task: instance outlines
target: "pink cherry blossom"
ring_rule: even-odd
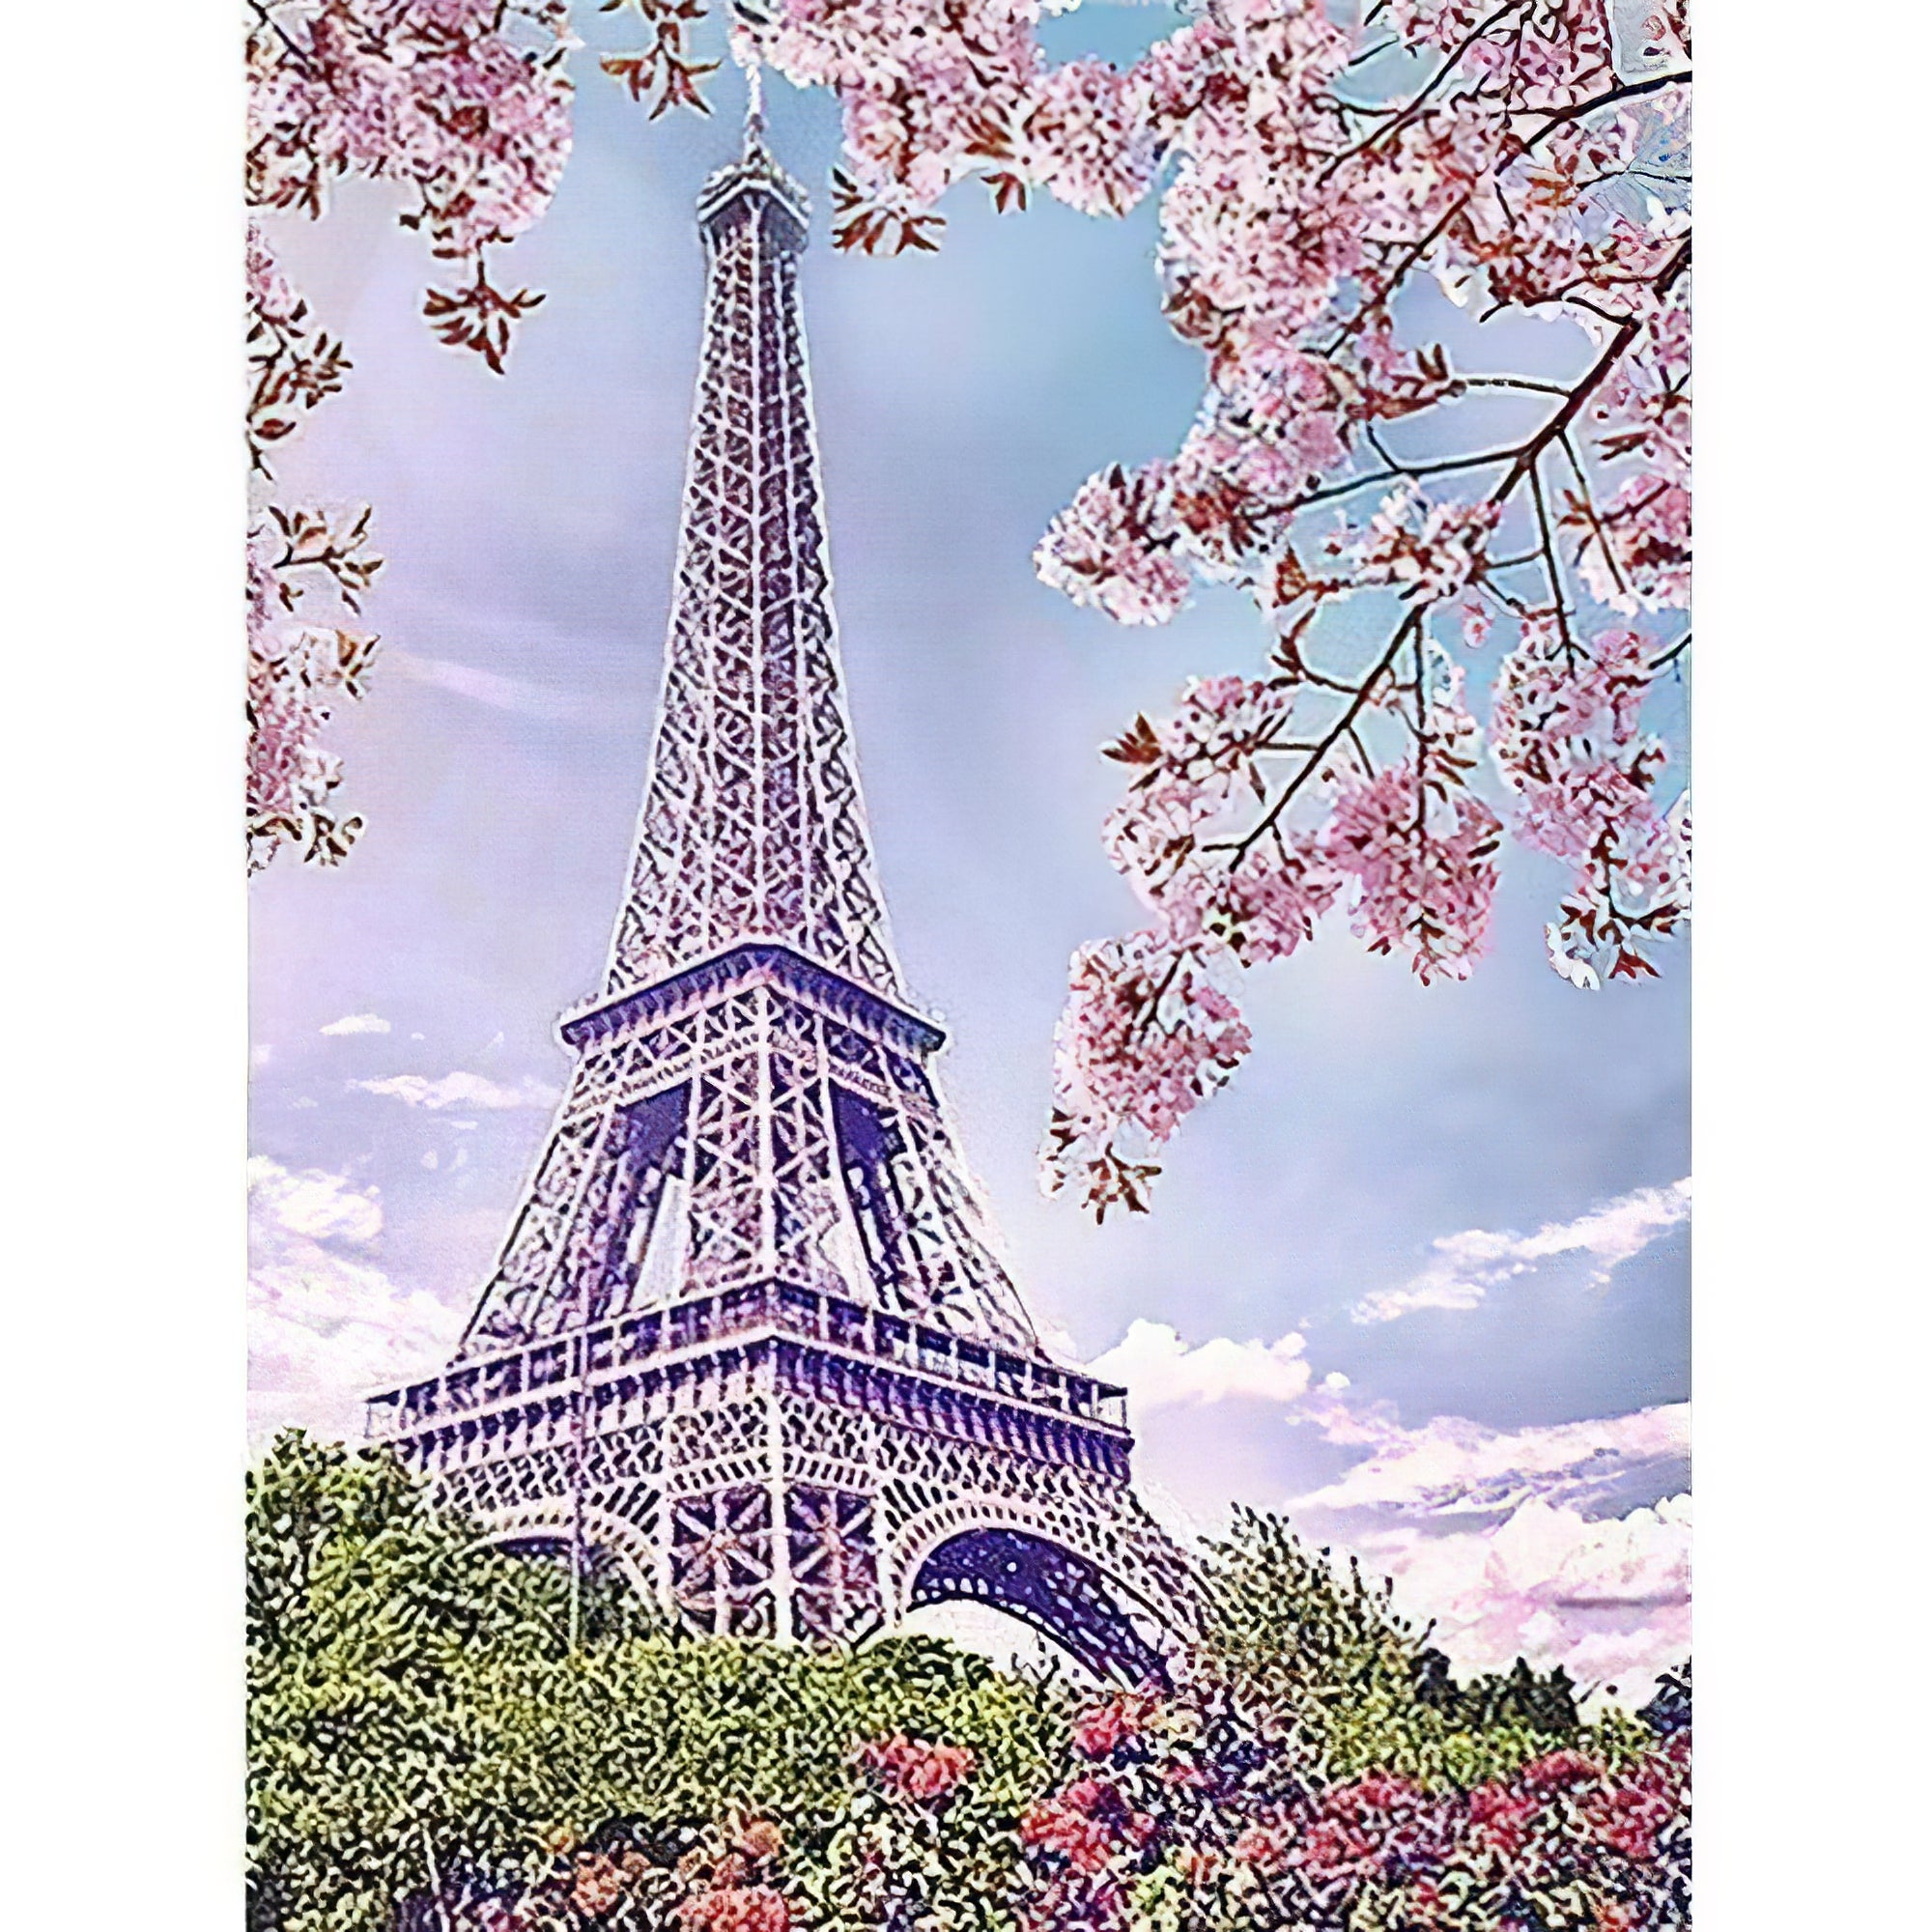
[[[341,817],[328,808],[342,774],[339,760],[320,744],[320,735],[339,699],[358,697],[377,641],[372,635],[298,614],[302,600],[318,593],[351,613],[381,562],[366,554],[367,511],[336,518],[318,511],[270,510],[250,526],[247,543],[248,724],[246,803],[249,867],[259,870],[286,844],[320,864],[339,863],[362,828],[359,815]]]
[[[1689,913],[1689,818],[1669,752],[1643,719],[1661,667],[1684,659],[1690,552],[1689,35],[1681,0],[1612,29],[1607,0],[1402,0],[1352,12],[1307,0],[1205,0],[1123,74],[1092,58],[1056,65],[1039,46],[1040,0],[777,0],[733,12],[735,49],[839,99],[845,154],[832,192],[836,244],[878,253],[937,246],[948,191],[977,180],[1009,211],[1038,189],[1096,217],[1158,197],[1154,292],[1177,337],[1201,353],[1202,407],[1172,458],[1093,474],[1040,537],[1034,563],[1044,583],[1125,625],[1166,623],[1204,580],[1251,596],[1265,665],[1194,680],[1167,718],[1140,720],[1112,751],[1131,774],[1104,838],[1152,923],[1081,952],[1061,1041],[1048,1175],[1081,1183],[1094,1207],[1143,1205],[1151,1154],[1248,1049],[1230,985],[1306,945],[1338,906],[1370,949],[1406,958],[1423,979],[1462,977],[1487,946],[1504,818],[1482,793],[1499,785],[1511,837],[1572,870],[1549,932],[1550,965],[1579,986],[1642,975]],[[352,173],[397,183],[434,255],[464,267],[424,307],[440,335],[498,367],[538,297],[492,281],[488,255],[542,214],[569,149],[564,0],[281,0],[251,30],[250,200],[261,210],[321,213],[333,182]],[[275,270],[265,242],[251,249],[252,445],[258,462],[342,381],[349,360]],[[701,100],[720,23],[685,0],[622,0],[645,45],[601,64],[655,114]],[[261,655],[302,688],[259,709],[280,795],[327,795],[333,778],[302,754],[332,694],[327,648],[297,640],[278,589]],[[1488,771],[1444,638],[1495,648]],[[1440,346],[1433,284],[1467,311],[1462,362]]]
[[[1345,876],[1315,832],[1271,834],[1223,872],[1208,915],[1214,928],[1244,967],[1286,958],[1314,936],[1316,923],[1335,903],[1345,888]]]
[[[528,291],[504,292],[489,280],[487,250],[513,241],[543,214],[555,191],[570,146],[566,0],[273,0],[255,9],[247,40],[246,194],[252,210],[245,263],[250,377],[247,440],[254,470],[268,479],[272,449],[342,384],[351,360],[277,267],[263,216],[325,214],[335,181],[352,175],[396,183],[401,193],[400,220],[422,234],[437,262],[468,264],[467,280],[426,293],[423,311],[441,339],[502,370],[515,326],[542,299]],[[297,599],[322,592],[353,613],[377,566],[362,550],[368,513],[343,521],[262,498],[250,537],[248,826],[251,868],[287,847],[324,864],[343,858],[362,823],[327,808],[341,779],[339,762],[318,738],[337,701],[359,696],[375,640],[356,630],[293,619]]]
[[[1090,479],[1043,536],[1034,558],[1042,581],[1065,592],[1076,604],[1096,606],[1123,624],[1152,624],[1166,621],[1182,606],[1190,586],[1189,573],[1172,552],[1172,537],[1158,528],[1164,467],[1154,466],[1131,475],[1116,468]]]
[[[1497,766],[1516,794],[1515,831],[1519,839],[1574,867],[1573,886],[1548,934],[1553,966],[1579,986],[1654,972],[1649,946],[1670,935],[1689,914],[1688,807],[1661,808],[1657,794],[1668,765],[1663,746],[1641,730],[1642,700],[1653,674],[1642,637],[1630,630],[1607,630],[1587,638],[1567,637],[1548,622],[1530,627],[1501,667],[1489,732]]]
[[[570,83],[554,54],[561,48],[567,9],[558,4],[497,4],[497,0],[419,0],[406,8],[386,0],[297,0],[266,9],[249,42],[249,188],[256,205],[321,213],[330,180],[352,172],[397,180],[415,191],[404,219],[423,230],[440,258],[472,257],[483,245],[510,242],[542,214],[554,191],[568,152]]]
[[[1690,495],[1686,483],[1665,472],[1633,475],[1594,510],[1578,507],[1564,520],[1577,533],[1577,567],[1584,583],[1599,603],[1631,617],[1644,611],[1682,610],[1689,604],[1690,554]]]
[[[1037,89],[1036,101],[1024,121],[1029,172],[1067,205],[1090,214],[1121,215],[1137,204],[1150,187],[1153,173],[1153,137],[1143,116],[1135,112],[1123,78],[1106,63],[1091,60],[1071,63],[1055,71]]]
[[[1501,825],[1492,810],[1465,790],[1445,805],[1426,799],[1427,785],[1410,763],[1388,767],[1370,781],[1350,785],[1338,800],[1323,840],[1324,855],[1356,883],[1350,924],[1372,952],[1406,954],[1425,984],[1436,977],[1466,978],[1483,950],[1498,873],[1493,859]]]
[[[276,262],[258,225],[251,222],[247,230],[244,268],[247,355],[251,383],[246,420],[247,440],[252,469],[266,477],[272,446],[297,431],[310,411],[340,388],[350,365],[341,345],[312,324],[306,300],[298,294]]]
[[[1053,1109],[1042,1152],[1044,1175],[1051,1188],[1077,1175],[1097,1212],[1117,1201],[1135,1207],[1154,1167],[1132,1154],[1159,1148],[1190,1110],[1230,1077],[1250,1049],[1250,1032],[1232,999],[1199,968],[1150,930],[1086,947],[1073,959],[1068,1002],[1056,1035]]]
[[[1483,570],[1489,540],[1501,517],[1499,504],[1425,504],[1418,487],[1411,484],[1383,500],[1350,553],[1353,575],[1358,583],[1387,585],[1431,602],[1458,597]]]

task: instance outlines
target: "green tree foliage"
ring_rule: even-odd
[[[1583,1724],[1564,1673],[1515,1669],[1463,1684],[1378,1585],[1300,1543],[1282,1520],[1244,1512],[1201,1565],[1205,1627],[1166,1688],[1098,1698],[1012,1673],[933,1638],[891,1638],[851,1653],[692,1636],[663,1626],[614,1575],[591,1574],[574,1603],[565,1567],[489,1547],[385,1452],[318,1444],[294,1432],[279,1438],[248,1483],[248,1865],[250,1932],[1359,1932],[1417,1924],[1472,1932],[1515,1924],[1655,1932],[1688,1912],[1689,1667],[1643,1711]]]
[[[1063,1689],[1004,1674],[979,1658],[928,1638],[895,1638],[848,1654],[685,1636],[655,1626],[614,1579],[590,1590],[580,1646],[571,1648],[568,1580],[561,1567],[479,1546],[472,1523],[431,1506],[423,1489],[387,1452],[318,1444],[295,1431],[280,1436],[248,1483],[248,1850],[251,1925],[265,1932],[385,1932],[400,1902],[464,1868],[541,1870],[544,1843],[583,1843],[620,1820],[634,1838],[677,1847],[730,1814],[781,1814],[789,1841],[810,1852],[878,1805],[854,1752],[864,1741],[897,1734],[951,1740],[972,1750],[976,1772],[961,1822],[987,1841],[1046,1780],[1064,1743],[1068,1698]]]
[[[384,1903],[420,1879],[433,1845],[454,1824],[453,1792],[485,1747],[468,1672],[481,1657],[513,1670],[557,1650],[568,1608],[558,1577],[475,1544],[469,1526],[431,1509],[421,1489],[389,1455],[319,1444],[290,1431],[249,1478],[247,1502],[248,1838],[252,1922],[341,1932],[382,1923]]]
[[[1280,1517],[1237,1509],[1230,1538],[1208,1548],[1202,1568],[1206,1627],[1190,1666],[1198,1689],[1224,1712],[1224,1721],[1269,1739],[1298,1742],[1315,1770],[1340,1778],[1384,1770],[1426,1783],[1466,1786],[1502,1774],[1577,1736],[1580,1725],[1572,1685],[1562,1667],[1540,1675],[1520,1659],[1513,1670],[1459,1685],[1450,1676],[1448,1659],[1392,1606],[1390,1582],[1366,1578],[1353,1559],[1339,1568],[1326,1549],[1310,1548]]]

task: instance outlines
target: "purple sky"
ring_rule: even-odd
[[[823,236],[832,106],[773,85],[774,147],[819,205],[805,284],[848,690],[881,870],[910,987],[953,1036],[940,1067],[1023,1289],[1041,1322],[1130,1383],[1156,1506],[1208,1523],[1232,1497],[1277,1506],[1389,1567],[1474,1662],[1531,1652],[1629,1683],[1684,1646],[1688,1519],[1688,955],[1670,957],[1663,983],[1578,994],[1547,969],[1541,937],[1563,875],[1512,852],[1491,956],[1468,985],[1423,989],[1332,923],[1313,950],[1248,981],[1255,1058],[1176,1140],[1151,1215],[1092,1225],[1032,1178],[1053,1029],[1071,950],[1136,918],[1096,839],[1118,781],[1095,748],[1195,673],[1258,666],[1266,642],[1250,606],[1209,593],[1165,632],[1126,633],[1038,585],[1028,558],[1041,528],[1092,469],[1170,450],[1192,418],[1201,372],[1157,315],[1151,203],[1120,224],[1048,206],[1004,222],[961,196],[937,257],[836,259]],[[693,195],[736,140],[730,74],[715,120],[647,123],[581,55],[577,151],[553,212],[502,268],[548,294],[500,381],[437,346],[415,310],[430,265],[379,187],[350,187],[326,224],[274,231],[289,267],[356,368],[282,463],[283,498],[373,502],[384,570],[368,615],[385,640],[369,695],[333,731],[367,835],[339,873],[279,866],[254,886],[255,1419],[346,1427],[361,1387],[434,1364],[489,1267],[566,1065],[551,1021],[595,988],[622,877],[654,707],[701,294]],[[1057,22],[1060,43],[1120,52],[1165,23],[1157,8]]]

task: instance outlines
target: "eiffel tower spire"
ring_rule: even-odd
[[[606,984],[610,993],[651,980],[749,938],[777,939],[891,1000],[900,991],[855,771],[842,693],[797,281],[808,218],[804,192],[768,156],[754,94],[742,158],[710,178],[697,208],[709,261],[706,318],[689,457],[662,702],[627,895],[613,935]]]
[[[741,156],[707,181],[696,209],[708,261],[706,311],[662,694],[634,854],[600,999],[565,1017],[562,1033],[581,1057],[539,1168],[462,1346],[466,1354],[738,1283],[786,1278],[1037,1354],[1032,1324],[992,1248],[925,1063],[944,1036],[905,1003],[873,862],[844,706],[798,292],[798,262],[810,220],[804,192],[768,156],[754,106]]]
[[[1050,1360],[989,1241],[930,1068],[944,1035],[907,1002],[886,926],[842,696],[796,273],[810,220],[804,194],[769,156],[753,94],[742,155],[708,180],[696,210],[708,263],[705,323],[662,694],[635,848],[601,993],[559,1025],[577,1059],[554,1123],[453,1362],[440,1376],[371,1398],[371,1428],[506,1541],[603,1550],[669,1613],[713,1632],[847,1642],[929,1602],[968,1597],[1004,1605],[1094,1668],[1136,1677],[1160,1667],[1159,1632],[1185,1620],[1186,1569],[1130,1491],[1123,1391]]]

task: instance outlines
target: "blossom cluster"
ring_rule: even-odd
[[[1551,964],[1579,986],[1655,971],[1651,953],[1687,917],[1687,808],[1664,794],[1665,750],[1633,724],[1545,745],[1547,775],[1515,752],[1517,693],[1550,675],[1545,637],[1561,638],[1564,674],[1635,647],[1654,665],[1682,659],[1690,560],[1688,27],[1672,0],[1621,39],[1605,0],[1393,0],[1352,23],[1312,0],[1208,0],[1124,72],[1088,59],[1054,67],[1039,50],[1037,0],[789,0],[742,31],[781,71],[839,95],[849,164],[838,240],[861,249],[930,246],[939,197],[967,176],[983,180],[1005,210],[1041,189],[1091,214],[1118,214],[1158,192],[1160,290],[1169,325],[1205,357],[1200,416],[1174,457],[1096,471],[1046,529],[1034,558],[1043,582],[1128,626],[1165,623],[1203,581],[1245,588],[1275,636],[1273,693],[1295,722],[1254,749],[1234,714],[1188,755],[1203,679],[1169,722],[1130,732],[1149,765],[1106,828],[1108,851],[1156,918],[1149,930],[1082,949],[1074,961],[1042,1169],[1049,1187],[1077,1181],[1093,1209],[1142,1202],[1151,1152],[1247,1051],[1229,972],[1292,952],[1336,902],[1369,950],[1405,956],[1424,979],[1463,977],[1485,947],[1504,834],[1575,868],[1550,938]],[[1510,811],[1478,795],[1480,728],[1439,662],[1442,647],[1479,648],[1507,635],[1494,750]],[[1432,287],[1485,322],[1505,313],[1549,331],[1536,375],[1515,373],[1521,333],[1462,368],[1433,335]],[[1247,801],[1224,780],[1244,764]]]
[[[1100,61],[1081,60],[1052,69],[1037,46],[1039,0],[785,0],[749,33],[756,52],[798,85],[830,87],[841,102],[845,149],[860,200],[848,212],[843,235],[866,245],[907,246],[905,221],[928,210],[954,182],[977,172],[987,179],[1004,207],[1024,202],[1026,185],[1039,185],[1085,213],[1118,215],[1137,205],[1153,183],[1159,144],[1137,81]]]
[[[1467,1928],[1569,1923],[1647,1932],[1687,1924],[1690,1728],[1673,1728],[1615,1765],[1578,1748],[1548,1749],[1511,1772],[1459,1788],[1385,1770],[1336,1777],[1295,1742],[1292,1727],[1205,1724],[1201,1708],[1184,1696],[1154,1701],[1112,1750],[1024,1811],[1019,1832],[1030,1861],[1024,1921],[1037,1932],[1123,1932],[1159,1901],[1167,1922],[1335,1931],[1365,1923]]]
[[[973,1751],[963,1747],[923,1741],[901,1734],[867,1742],[857,1752],[858,1762],[882,1792],[896,1800],[922,1805],[936,1805],[944,1802],[975,1771],[976,1761]]]
[[[1056,1031],[1053,1102],[1046,1133],[1047,1157],[1057,1165],[1082,1164],[1097,1214],[1116,1203],[1139,1209],[1157,1166],[1123,1152],[1122,1143],[1136,1134],[1157,1148],[1186,1114],[1230,1078],[1251,1048],[1250,1031],[1229,994],[1157,928],[1088,945],[1073,959],[1070,995]]]
[[[680,1855],[672,1855],[661,1838],[637,1835],[620,1824],[607,1825],[583,1843],[570,1828],[555,1828],[543,1835],[544,1864],[533,1881],[490,1883],[477,1874],[459,1887],[445,1881],[436,1916],[448,1932],[582,1932],[591,1925],[611,1932],[789,1932],[801,1922],[797,1904],[779,1881],[788,1842],[786,1832],[768,1816],[743,1815],[681,1834],[692,1841]]]
[[[269,475],[270,447],[295,432],[307,412],[339,389],[349,365],[340,340],[332,341],[311,319],[305,299],[297,293],[277,264],[259,226],[251,221],[247,230],[245,258],[246,339],[251,381],[245,430],[252,470]]]
[[[400,183],[410,198],[399,218],[423,234],[436,260],[470,264],[468,283],[427,291],[423,311],[442,340],[501,372],[514,326],[542,297],[496,288],[487,271],[487,249],[512,241],[542,215],[555,190],[570,145],[566,0],[274,0],[255,7],[247,40],[246,192],[251,211],[244,278],[251,387],[245,427],[252,469],[265,485],[270,478],[270,453],[342,384],[351,365],[342,340],[326,332],[275,259],[265,222],[280,212],[322,216],[334,182],[353,175]],[[378,565],[365,552],[368,510],[334,519],[263,497],[249,531],[247,835],[251,871],[286,848],[323,865],[344,858],[363,822],[329,809],[342,768],[321,737],[335,706],[360,696],[376,639],[342,627],[296,620],[297,601],[324,582],[352,614]]]
[[[1108,753],[1137,774],[1107,826],[1108,852],[1156,920],[1147,931],[1082,949],[1056,1041],[1056,1092],[1044,1151],[1055,1180],[1079,1171],[1094,1208],[1140,1205],[1154,1168],[1132,1151],[1161,1147],[1188,1112],[1235,1072],[1251,1037],[1227,983],[1238,969],[1290,956],[1338,903],[1372,952],[1402,954],[1422,980],[1466,977],[1488,942],[1501,820],[1469,786],[1481,732],[1462,700],[1462,669],[1417,634],[1412,676],[1379,682],[1364,700],[1401,721],[1411,742],[1404,755],[1378,767],[1353,745],[1311,763],[1297,722],[1311,695],[1304,681],[1285,670],[1264,681],[1227,676],[1193,682],[1174,716],[1156,726],[1144,718]],[[1293,825],[1278,802],[1243,828],[1241,808],[1275,797],[1266,770],[1280,760],[1299,764],[1324,815]]]
[[[246,820],[249,868],[260,869],[287,843],[314,863],[336,864],[346,855],[363,825],[359,815],[338,816],[329,806],[341,779],[340,762],[318,742],[336,703],[358,697],[378,641],[370,635],[330,622],[314,622],[300,612],[303,598],[319,591],[351,613],[381,562],[367,553],[369,513],[365,510],[341,519],[311,508],[290,511],[271,505],[250,527],[247,544],[247,709]]]
[[[792,1911],[782,1892],[764,1885],[732,1884],[716,1886],[691,1895],[678,1907],[677,1919],[684,1932],[789,1932]]]
[[[1634,978],[1655,972],[1647,949],[1670,935],[1689,914],[1689,806],[1684,794],[1666,810],[1658,799],[1668,757],[1662,742],[1641,729],[1642,699],[1656,672],[1644,638],[1631,630],[1606,630],[1588,638],[1567,637],[1552,620],[1524,624],[1520,640],[1502,664],[1492,710],[1490,737],[1496,764],[1515,795],[1517,838],[1574,867],[1572,887],[1548,933],[1551,961],[1577,984],[1595,985],[1602,976]]]
[[[436,259],[470,263],[474,280],[456,291],[431,290],[424,308],[446,342],[475,351],[500,371],[511,326],[539,298],[499,293],[488,281],[487,249],[515,240],[543,214],[555,191],[569,152],[571,86],[562,62],[568,45],[566,0],[286,0],[260,8],[248,41],[247,197],[254,208],[323,214],[331,184],[351,174],[398,182],[412,197],[400,219],[423,234]]]
[[[1159,1697],[1147,1692],[1118,1692],[1087,1705],[1076,1717],[1070,1728],[1070,1742],[1077,1752],[1084,1757],[1105,1759],[1131,1748],[1159,1709]]]

